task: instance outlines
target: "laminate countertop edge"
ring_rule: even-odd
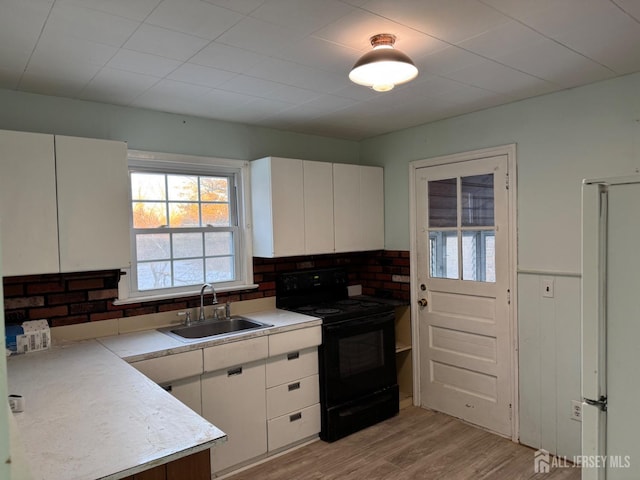
[[[226,434],[194,412],[95,340],[90,340],[55,347],[45,351],[9,357],[7,363],[9,393],[23,395],[25,402],[24,411],[13,415],[31,475],[34,480],[70,480],[119,479],[209,448],[226,440]]]

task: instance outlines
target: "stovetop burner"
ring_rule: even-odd
[[[363,301],[358,304],[362,307],[372,307],[380,305],[380,303],[376,302],[367,301]]]
[[[374,298],[368,297],[348,297],[348,277],[346,271],[340,268],[325,269],[284,273],[279,275],[276,282],[276,307],[322,318],[324,323],[329,323],[358,318],[393,311],[394,307],[387,303],[378,301]]]
[[[394,307],[386,303],[374,301],[368,298],[364,299],[350,298],[332,301],[328,301],[305,305],[284,307],[289,310],[308,315],[315,316],[322,318],[324,323],[329,323],[334,322],[392,311]]]

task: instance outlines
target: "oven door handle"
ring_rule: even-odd
[[[389,312],[391,313],[369,317],[364,317],[357,319],[352,319],[324,325],[327,332],[335,331],[347,328],[355,328],[359,329],[377,326],[392,322],[395,320],[395,312]]]

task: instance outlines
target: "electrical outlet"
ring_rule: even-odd
[[[548,298],[553,298],[554,296],[554,279],[552,278],[542,278],[541,281],[542,296]]]
[[[582,403],[579,401],[572,400],[571,403],[571,411],[570,418],[577,421],[581,422],[582,418]]]

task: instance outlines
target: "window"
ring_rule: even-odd
[[[430,276],[435,278],[459,279],[483,282],[495,282],[495,244],[494,197],[493,193],[494,183],[493,174],[480,175],[429,181],[429,230]]]
[[[242,196],[247,176],[248,163],[240,161],[130,152],[131,222],[132,266],[129,280],[131,297],[140,300],[143,296],[152,299],[196,292],[203,283],[212,283],[220,291],[251,287],[252,279],[251,250],[246,240],[247,234],[245,226],[246,206]]]

